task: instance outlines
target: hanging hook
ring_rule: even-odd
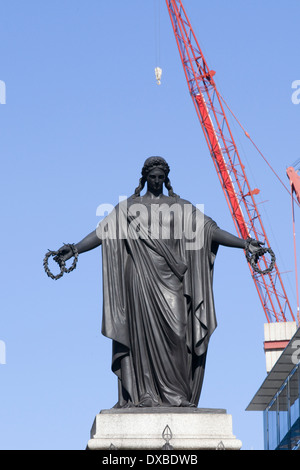
[[[161,84],[162,69],[160,67],[156,67],[155,70],[155,74],[158,86],[159,85]]]

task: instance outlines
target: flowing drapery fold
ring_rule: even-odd
[[[119,398],[116,406],[197,406],[201,391],[207,350],[210,337],[216,327],[216,320],[212,286],[214,262],[218,247],[212,241],[213,233],[217,226],[213,220],[199,212],[194,206],[184,223],[193,224],[195,214],[201,214],[202,223],[194,227],[194,234],[202,241],[191,248],[187,234],[192,232],[190,227],[183,226],[182,237],[157,238],[151,236],[148,216],[134,218],[130,209],[135,204],[144,202],[142,198],[131,198],[120,204],[114,210],[100,225],[102,241],[103,273],[103,310],[102,333],[113,340],[112,370],[118,376],[119,390]],[[188,202],[178,198],[176,202],[184,212]],[[138,236],[132,237],[128,232],[129,228],[135,231]],[[109,236],[109,231],[114,232],[114,236]],[[165,222],[163,218],[160,222],[162,226]]]

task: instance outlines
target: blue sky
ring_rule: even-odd
[[[56,249],[64,243],[76,243],[97,226],[96,208],[103,203],[116,204],[120,195],[130,195],[137,185],[143,161],[150,155],[163,155],[171,166],[170,178],[175,192],[194,203],[204,204],[206,212],[224,229],[236,233],[189,94],[165,2],[160,1],[160,64],[157,63],[155,0],[142,1],[62,0],[2,0],[1,5],[0,52],[0,79],[6,83],[6,105],[0,105],[1,195],[2,204],[1,257],[0,340],[6,345],[6,364],[0,364],[0,449],[85,449],[95,415],[101,410],[112,407],[117,400],[117,383],[111,371],[111,344],[101,333],[102,298],[101,253],[98,249],[80,256],[77,269],[55,282],[43,272],[43,258],[48,249]],[[299,158],[300,105],[292,104],[292,82],[300,79],[298,44],[300,3],[296,0],[202,1],[185,0],[184,4],[209,66],[217,72],[215,78],[218,87],[232,109],[281,178],[287,183],[285,168]],[[214,284],[218,326],[211,341],[200,407],[225,408],[233,417],[233,432],[243,443],[243,449],[263,449],[262,414],[244,410],[266,376],[263,343],[264,314],[242,250],[220,248],[216,262]],[[251,185],[260,189],[261,215],[277,259],[292,306],[296,310],[290,198],[235,123],[230,121]],[[158,64],[163,70],[161,87],[156,84],[154,69]]]

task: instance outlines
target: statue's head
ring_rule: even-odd
[[[146,183],[150,173],[154,170],[161,170],[164,174],[164,184],[168,191],[169,196],[177,197],[173,191],[168,175],[170,171],[170,168],[168,164],[165,159],[159,156],[153,156],[146,159],[141,172],[142,176],[139,181],[139,186],[135,190],[134,196],[136,197],[140,196],[140,193],[144,187]]]
[[[164,158],[158,156],[155,156],[147,158],[142,169],[142,176],[147,177],[148,174],[154,169],[158,168],[164,171],[166,177],[168,177],[170,170],[169,166]]]

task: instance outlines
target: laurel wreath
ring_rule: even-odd
[[[46,273],[51,279],[56,280],[60,279],[63,275],[65,273],[69,273],[75,269],[77,265],[78,257],[78,251],[74,244],[66,244],[63,246],[67,246],[71,248],[73,254],[72,255],[74,258],[72,265],[68,268],[66,268],[65,261],[61,256],[59,252],[60,251],[54,251],[48,250],[48,251],[45,256],[43,262],[44,269]],[[50,256],[51,257],[56,257],[55,261],[57,262],[60,268],[60,273],[56,275],[53,274],[50,270],[48,264]]]
[[[265,248],[261,247],[253,254],[250,253],[249,248],[253,239],[249,238],[246,241],[246,248],[245,246],[246,258],[247,260],[250,264],[253,270],[258,273],[264,275],[269,273],[273,270],[276,260],[275,254],[271,248]],[[269,266],[265,270],[261,270],[258,266],[258,262],[260,257],[264,256],[267,253],[271,254],[270,255],[271,259]]]

